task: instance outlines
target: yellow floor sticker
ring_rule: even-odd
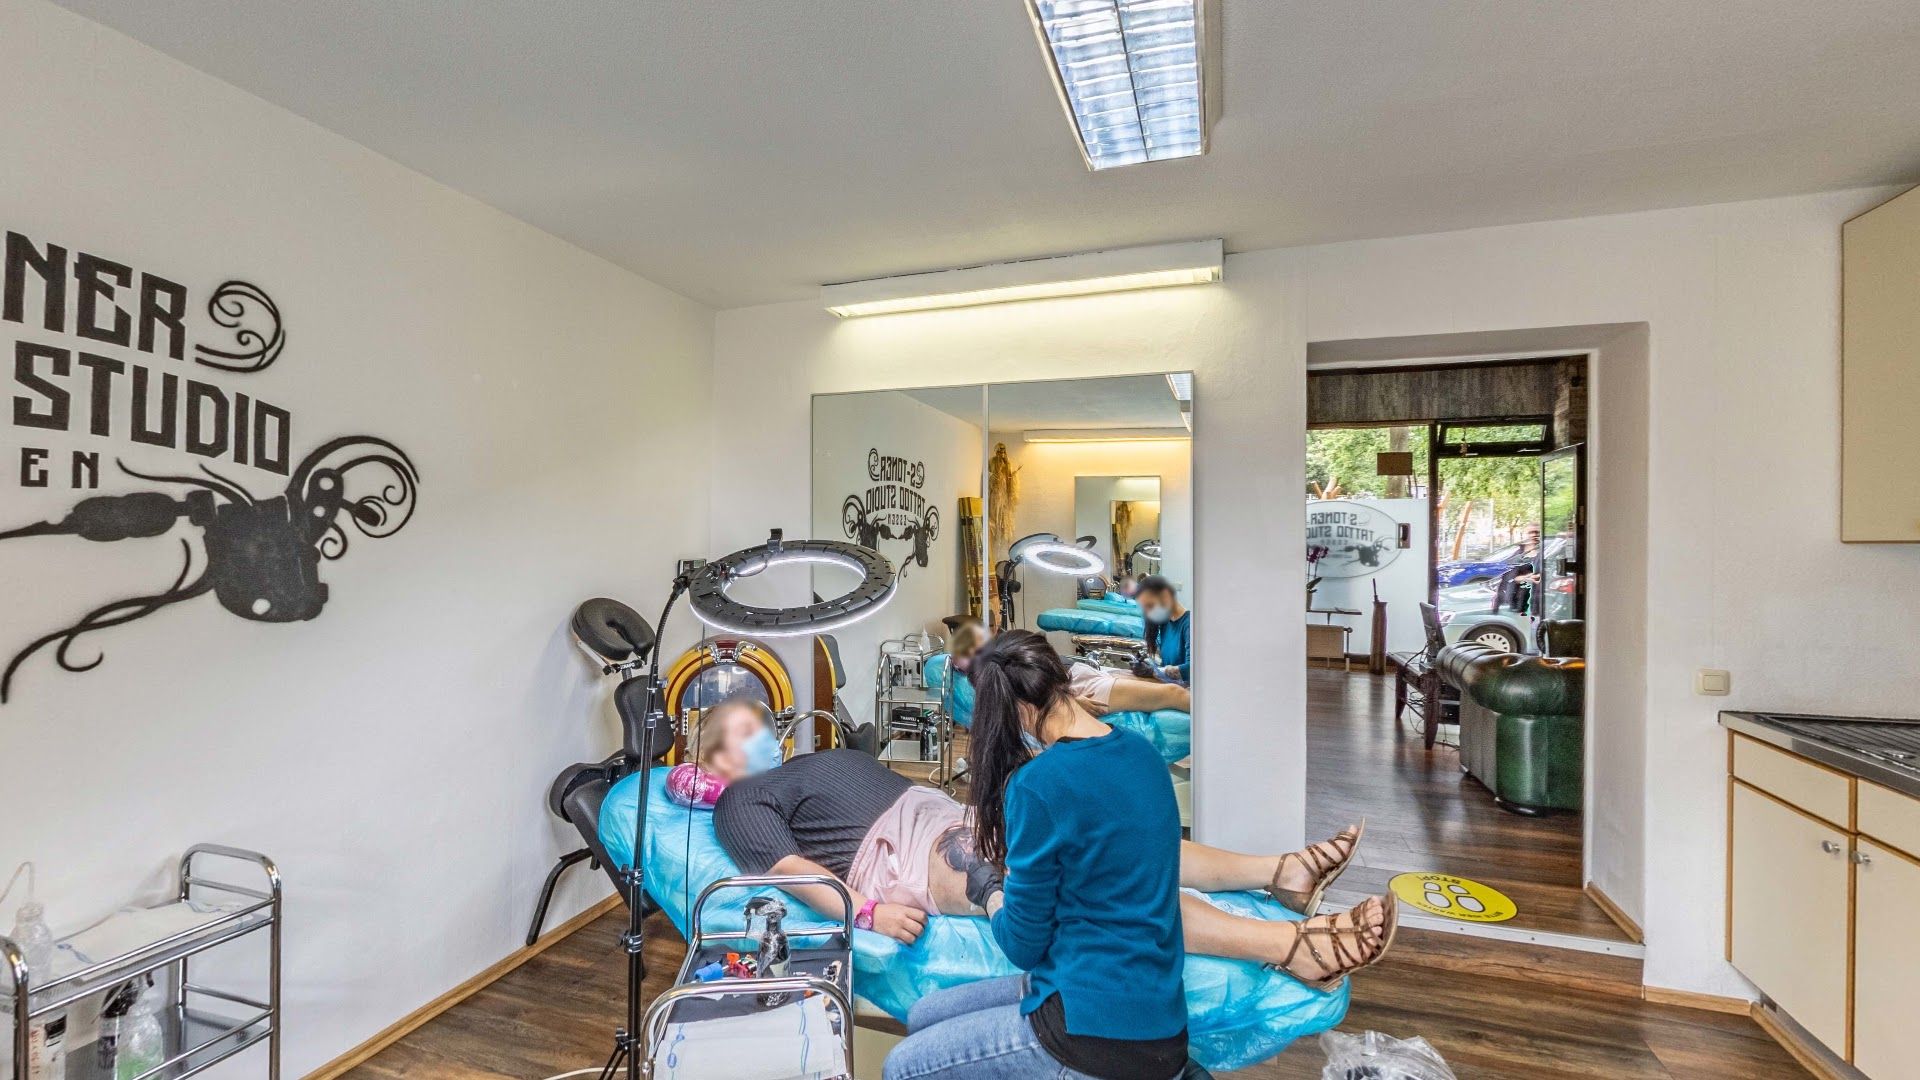
[[[1402,873],[1389,880],[1389,887],[1400,902],[1426,913],[1469,922],[1490,923],[1508,921],[1517,914],[1517,906],[1508,896],[1489,886],[1472,880],[1436,873]]]

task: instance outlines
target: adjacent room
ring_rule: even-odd
[[[1536,1080],[1543,1077],[1920,1080],[1906,1038],[1920,980],[1920,469],[1920,7],[1906,0],[1563,4],[1510,0],[1008,0],[1004,4],[0,0],[0,335],[9,354],[0,473],[0,1080],[1207,1080]]]

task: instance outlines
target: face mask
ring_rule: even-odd
[[[1144,619],[1149,623],[1162,624],[1169,622],[1171,616],[1169,609],[1161,608],[1154,608],[1143,612]]]
[[[1043,751],[1046,747],[1035,735],[1021,728],[1021,736],[1023,744],[1031,753],[1037,754]]]
[[[771,730],[762,727],[742,743],[741,749],[745,759],[745,770],[748,775],[757,775],[778,767],[783,761],[782,747]]]

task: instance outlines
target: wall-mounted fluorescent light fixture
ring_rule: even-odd
[[[1207,151],[1210,121],[1219,113],[1219,22],[1215,0],[1027,0],[1028,9],[1061,101],[1076,134],[1087,168],[1094,170],[1202,155]]]
[[[827,310],[843,318],[1218,282],[1223,274],[1223,244],[1220,239],[1128,248],[996,264],[824,286],[820,297]]]
[[[1192,435],[1185,428],[1153,427],[1147,428],[1049,429],[1032,429],[1022,432],[1025,443],[1102,443],[1125,442],[1189,441]]]

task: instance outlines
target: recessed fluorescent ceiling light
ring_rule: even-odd
[[[1220,239],[1108,250],[1083,254],[988,265],[823,286],[822,304],[835,315],[853,317],[1217,282],[1223,277],[1223,245]]]
[[[1077,132],[1088,167],[1093,170],[1202,155],[1207,149],[1207,90],[1201,43],[1207,40],[1205,0],[1028,0],[1029,10],[1052,67],[1054,81]]]

